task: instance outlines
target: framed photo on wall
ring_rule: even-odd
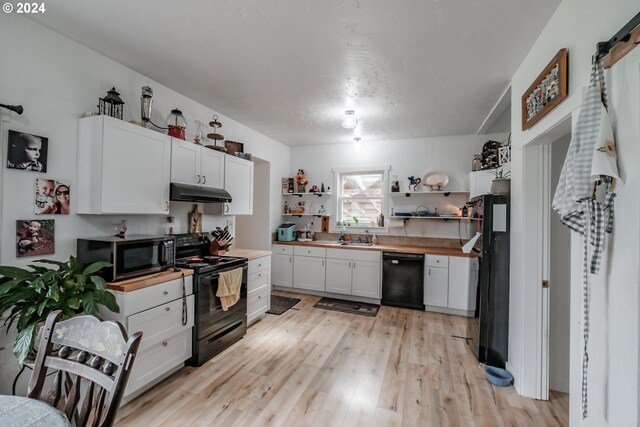
[[[568,72],[567,49],[564,48],[559,50],[555,56],[525,92],[522,96],[522,131],[526,130],[533,126],[567,97],[568,93]]]
[[[48,138],[31,134],[9,130],[8,140],[7,161],[7,168],[39,172],[47,172]]]
[[[66,182],[45,178],[36,178],[35,183],[35,197],[34,202],[35,214],[39,215],[46,214],[70,214],[70,202],[71,198],[70,191],[70,185]]]
[[[18,220],[16,223],[16,257],[38,256],[55,253],[55,224],[54,220]]]

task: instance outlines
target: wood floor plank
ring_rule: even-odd
[[[537,401],[518,396],[513,387],[499,388],[490,384],[464,339],[456,338],[466,336],[466,319],[462,317],[382,306],[375,318],[313,308],[319,297],[279,292],[273,293],[300,298],[300,302],[282,315],[267,315],[250,327],[244,338],[199,368],[186,367],[120,409],[117,426],[219,426],[228,427],[261,426],[342,426],[419,427],[436,426],[489,427],[568,426],[568,399],[566,394],[550,392],[550,401]]]

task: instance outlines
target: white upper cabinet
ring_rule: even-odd
[[[254,166],[253,162],[229,155],[225,155],[224,180],[224,189],[229,192],[232,198],[232,203],[225,203],[224,214],[231,215],[251,215],[253,212],[253,184]]]
[[[77,152],[78,170],[76,189],[76,211],[80,214],[167,214],[169,210],[169,192],[171,153],[171,138],[166,135],[107,116],[102,115],[79,119],[78,130],[78,148]]]
[[[172,138],[171,163],[171,182],[192,185],[196,185],[214,188],[224,188],[224,153],[219,152],[190,142],[175,138]]]

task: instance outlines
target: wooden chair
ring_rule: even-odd
[[[50,390],[45,401],[64,412],[68,420],[78,426],[92,425],[91,427],[114,426],[115,418],[142,336],[142,332],[137,332],[127,340],[127,335],[123,327],[116,322],[110,321],[103,322],[92,316],[79,316],[60,322],[62,311],[54,311],[48,317],[42,330],[33,372],[28,389],[28,398],[40,399],[48,369],[57,370]]]

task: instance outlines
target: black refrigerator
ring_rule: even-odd
[[[508,195],[485,195],[480,198],[477,206],[482,215],[481,230],[482,235],[477,246],[480,251],[480,267],[477,300],[476,318],[470,319],[468,335],[470,347],[477,358],[479,362],[492,366],[504,368],[508,357],[509,294],[510,230],[510,199]]]

